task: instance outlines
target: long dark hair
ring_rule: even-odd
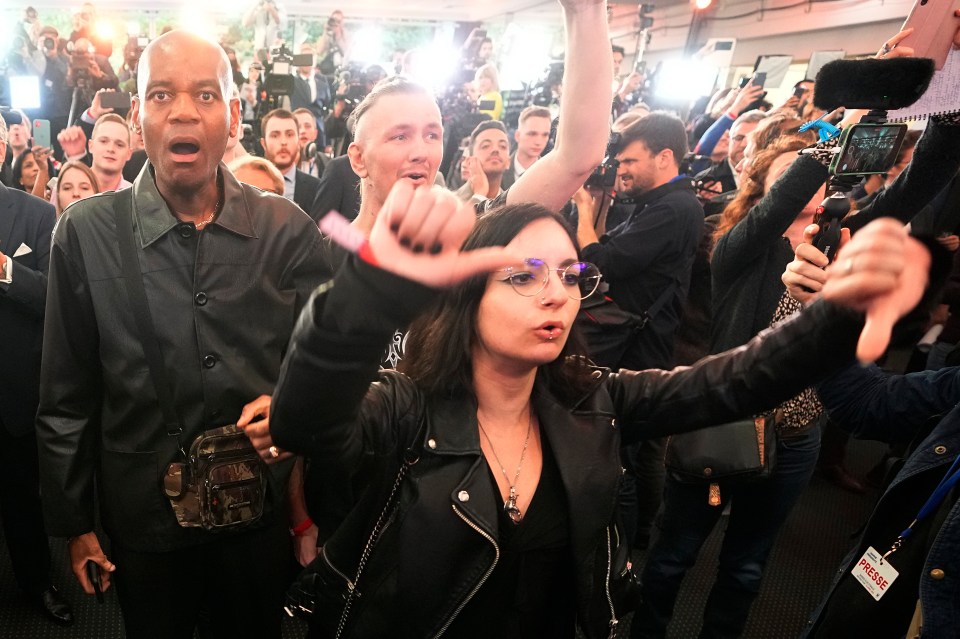
[[[410,377],[429,395],[446,396],[464,394],[474,395],[472,360],[472,349],[477,340],[476,321],[479,304],[486,290],[488,277],[482,275],[471,278],[443,294],[427,313],[414,322],[410,329],[406,349],[407,354],[399,369]],[[554,220],[565,230],[579,254],[579,249],[574,232],[562,217],[537,204],[520,204],[501,207],[482,216],[463,245],[464,250],[506,245],[531,223],[541,219]],[[591,370],[586,362],[582,341],[573,327],[566,343],[557,359],[539,367],[538,375],[560,400],[574,400],[588,388]]]

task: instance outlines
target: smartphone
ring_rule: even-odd
[[[493,100],[478,100],[478,111],[493,111],[496,107],[496,102]]]
[[[96,598],[99,603],[104,603],[104,595],[102,589],[99,567],[94,561],[88,560],[85,566],[88,578],[92,584]]]
[[[800,87],[796,87],[793,93],[793,97],[800,98],[801,98],[806,91],[806,89],[802,86],[798,86]]]
[[[100,103],[103,108],[122,109],[129,109],[131,105],[131,98],[129,93],[125,92],[118,92],[105,92],[100,95]]]
[[[748,76],[741,76],[741,77],[738,84],[738,88],[743,89],[748,83],[750,79]]]
[[[912,26],[914,32],[901,41],[899,45],[913,47],[915,57],[924,57],[933,59],[937,70],[942,68],[949,53],[954,36],[960,26],[960,18],[955,17],[954,12],[960,8],[960,0],[916,0],[901,30]]]
[[[766,72],[755,72],[752,80],[752,84],[757,87],[763,88],[766,80],[767,74]]]
[[[837,176],[851,176],[881,174],[887,172],[895,163],[907,129],[906,124],[857,124],[844,129],[841,140],[841,150],[835,157],[830,167],[830,174]]]
[[[51,148],[51,134],[50,123],[48,120],[38,119],[33,120],[33,130],[32,134],[33,140],[33,145],[36,147]]]

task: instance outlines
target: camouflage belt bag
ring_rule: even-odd
[[[259,519],[263,512],[266,488],[265,465],[243,431],[234,424],[206,431],[192,441],[186,463],[171,463],[167,468],[163,481],[165,494],[170,501],[180,527],[201,527],[209,531],[219,531],[245,526]]]

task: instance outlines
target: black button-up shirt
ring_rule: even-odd
[[[51,259],[38,426],[45,514],[50,535],[73,536],[93,530],[93,476],[98,475],[103,523],[113,540],[135,550],[166,550],[205,542],[210,533],[180,528],[161,488],[162,471],[177,457],[177,439],[166,432],[122,277],[114,203],[129,192],[100,194],[71,206],[57,225]],[[260,395],[272,393],[289,338],[300,309],[313,289],[330,275],[320,251],[321,234],[310,218],[287,200],[241,184],[221,165],[225,201],[219,216],[202,231],[175,219],[158,192],[149,163],[134,184],[134,229],[146,294],[176,407],[186,431],[180,437],[186,447],[203,430],[237,421],[243,406]],[[271,500],[280,504],[288,465],[273,466]]]

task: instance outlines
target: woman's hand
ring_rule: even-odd
[[[516,262],[518,258],[502,247],[493,247],[461,252],[461,246],[473,227],[476,217],[473,207],[461,202],[455,195],[443,189],[426,186],[415,188],[406,180],[399,180],[392,189],[377,217],[369,239],[369,247],[378,266],[393,273],[430,287],[452,286],[472,276],[490,272]]]
[[[791,296],[806,306],[817,298],[827,280],[827,275],[824,269],[830,263],[825,254],[813,245],[813,241],[820,228],[817,224],[811,224],[804,229],[803,242],[797,245],[795,252],[795,260],[788,264],[781,278]],[[850,238],[849,228],[841,230],[840,248],[842,248]]]
[[[883,44],[874,57],[877,59],[887,59],[899,57],[914,57],[914,49],[911,47],[899,47],[898,44],[904,39],[913,33],[914,29],[910,27],[899,32],[890,38]]]
[[[920,300],[927,284],[931,258],[927,248],[909,236],[904,225],[890,218],[882,218],[872,222],[859,231],[839,253],[834,263],[827,268],[827,279],[822,290],[825,299],[866,313],[866,323],[859,340],[857,350],[857,358],[864,363],[875,361],[887,349],[894,323],[915,307]]]
[[[272,397],[268,395],[261,395],[253,401],[245,405],[236,423],[238,428],[242,429],[259,455],[266,463],[270,464],[293,457],[292,453],[280,450],[273,442],[269,429],[269,419]],[[253,420],[259,416],[258,422]]]

